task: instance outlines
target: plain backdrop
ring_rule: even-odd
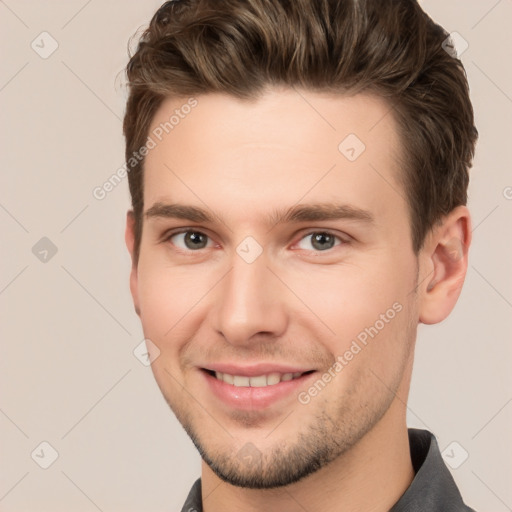
[[[0,33],[2,52],[0,75],[1,137],[0,213],[1,237],[0,306],[1,310],[0,391],[0,510],[6,512],[179,511],[192,483],[200,474],[200,457],[162,397],[150,371],[132,353],[143,339],[139,318],[134,313],[128,286],[130,262],[124,243],[124,226],[129,197],[126,179],[100,201],[93,196],[94,187],[101,186],[123,163],[122,119],[125,99],[120,72],[126,64],[128,38],[146,25],[161,2],[77,0],[44,1],[0,0]],[[450,317],[438,326],[420,326],[408,415],[409,425],[433,431],[454,468],[452,472],[467,503],[479,511],[498,512],[512,511],[511,462],[512,445],[511,324],[512,292],[510,266],[512,259],[511,233],[512,177],[510,172],[512,119],[511,38],[512,0],[424,0],[423,8],[450,32],[457,32],[469,45],[461,57],[467,71],[480,137],[469,189],[475,241],[470,252],[470,267],[460,300]]]

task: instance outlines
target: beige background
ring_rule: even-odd
[[[3,58],[0,73],[1,136],[0,219],[2,234],[2,263],[0,277],[1,339],[0,370],[0,511],[178,511],[200,470],[199,456],[164,401],[150,371],[132,353],[142,339],[141,327],[133,309],[128,287],[129,259],[123,241],[125,213],[130,204],[125,181],[100,202],[91,194],[123,164],[122,118],[125,98],[118,73],[126,63],[126,45],[131,34],[148,22],[160,1],[0,1],[0,31]],[[455,311],[442,325],[420,327],[409,409],[409,425],[433,430],[453,465],[461,461],[466,450],[470,457],[452,472],[468,504],[480,511],[504,512],[512,510],[511,463],[512,440],[511,329],[512,287],[509,269],[512,258],[511,236],[512,178],[510,171],[512,118],[511,38],[512,0],[424,0],[425,10],[450,32],[457,30],[470,45],[462,56],[468,74],[480,138],[469,194],[474,224],[474,242],[466,285]],[[31,47],[32,41],[40,53],[51,49],[52,41],[40,32],[47,31],[59,46],[46,60]],[[43,261],[45,246],[34,246],[44,236],[58,248]],[[47,470],[39,466],[50,461],[51,451],[42,441],[47,441],[59,456]]]

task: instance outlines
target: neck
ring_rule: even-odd
[[[369,512],[387,512],[396,503],[412,482],[414,475],[410,454],[407,429],[403,404],[395,400],[378,424],[369,432],[350,450],[313,474],[293,484],[279,488],[267,490],[240,488],[229,484],[218,478],[203,460],[202,465],[202,496],[204,512],[237,512],[241,510],[252,512],[264,510],[268,512],[280,512],[285,509],[289,512],[318,512],[328,510],[363,510]]]

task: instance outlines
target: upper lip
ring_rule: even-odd
[[[214,364],[210,364],[203,367],[204,369],[237,376],[248,376],[246,377],[265,375],[273,373],[278,373],[282,374],[289,373],[302,373],[312,371],[312,368],[306,368],[298,366],[291,366],[282,364],[268,363],[260,363],[246,366],[242,366],[230,363],[218,363]]]

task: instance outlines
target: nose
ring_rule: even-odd
[[[260,342],[265,339],[271,341],[281,336],[287,327],[287,316],[284,302],[286,295],[282,284],[272,271],[268,267],[268,262],[264,251],[255,261],[247,262],[235,252],[233,253],[231,270],[221,282],[217,290],[216,303],[216,328],[224,337],[227,342],[233,345],[248,346],[255,342],[255,337]]]

